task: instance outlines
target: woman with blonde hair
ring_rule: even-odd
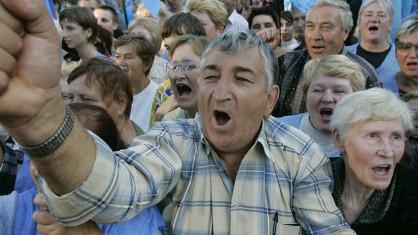
[[[384,88],[391,89],[392,82],[390,81],[397,72],[399,68],[395,55],[395,46],[391,43],[390,36],[390,31],[393,19],[393,10],[392,3],[387,0],[366,0],[360,8],[356,31],[359,38],[359,43],[348,47],[347,50],[362,57],[372,65],[373,65],[382,83]]]
[[[278,119],[285,123],[301,130],[310,136],[313,140],[319,144],[324,152],[330,157],[339,157],[340,155],[333,142],[331,132],[330,122],[335,106],[340,99],[354,92],[365,89],[365,79],[359,66],[344,55],[330,55],[322,59],[313,59],[307,62],[304,68],[304,77],[303,90],[305,95],[306,101],[307,112],[300,114],[282,117]]]

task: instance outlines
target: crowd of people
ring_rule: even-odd
[[[278,0],[173,0],[150,1],[114,0],[0,0],[0,190],[0,234],[10,235],[133,234],[418,234],[418,1],[404,0],[317,0],[307,1],[289,0],[288,10],[279,10],[283,3]]]

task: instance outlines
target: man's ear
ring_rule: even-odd
[[[264,116],[265,117],[269,116],[273,110],[277,101],[279,97],[280,90],[278,85],[274,84],[273,85],[271,89],[268,93],[267,101],[265,109]]]
[[[349,35],[349,30],[348,33],[345,29],[344,32],[344,43],[346,41]]]
[[[334,143],[338,150],[340,150],[341,153],[345,152],[345,149],[344,142],[339,131],[337,129],[333,129],[332,134]]]

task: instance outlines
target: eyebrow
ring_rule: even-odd
[[[210,64],[205,66],[202,68],[202,71],[207,70],[214,70],[218,71],[219,70],[219,66],[218,66],[214,64]]]
[[[257,74],[255,73],[256,72],[251,69],[247,67],[239,66],[235,66],[237,67],[233,67],[235,68],[233,69],[235,73],[240,72],[247,72],[252,74],[253,75]]]
[[[233,72],[235,73],[240,72],[248,72],[254,75],[256,74],[255,71],[247,67],[240,66],[236,66],[233,68]],[[214,64],[210,64],[205,66],[202,68],[202,71],[207,70],[212,70],[219,71],[220,69],[218,65]]]

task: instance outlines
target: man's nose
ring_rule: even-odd
[[[320,40],[322,39],[322,35],[320,30],[319,28],[315,28],[312,32],[312,37],[316,40]]]
[[[231,88],[232,84],[226,79],[221,77],[217,83],[216,87],[215,87],[213,92],[213,96],[216,101],[223,101],[227,100],[231,98]]]

